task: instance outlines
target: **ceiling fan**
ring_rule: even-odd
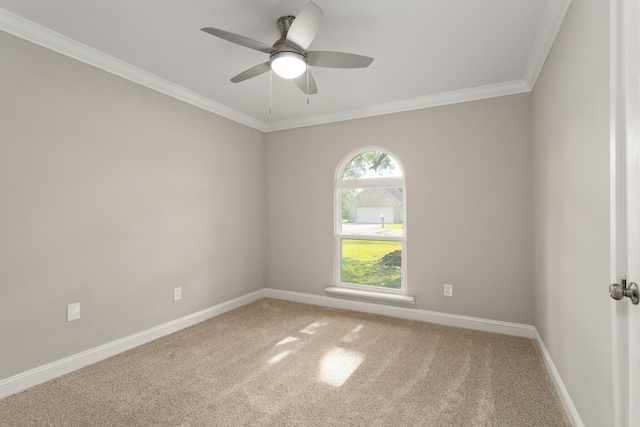
[[[297,16],[282,16],[277,21],[277,26],[282,36],[271,46],[249,38],[223,30],[211,27],[202,28],[202,31],[236,44],[269,54],[269,61],[263,63],[250,68],[231,78],[231,82],[236,83],[255,77],[271,70],[281,77],[288,79],[292,79],[301,90],[308,95],[318,93],[316,82],[309,70],[308,66],[336,68],[364,68],[372,64],[373,58],[349,53],[328,51],[307,51],[318,32],[324,12],[311,0],[305,6]]]

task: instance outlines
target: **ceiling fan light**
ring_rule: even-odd
[[[293,52],[277,52],[271,56],[270,62],[272,70],[279,76],[286,79],[293,79],[298,77],[306,71],[307,66],[305,58],[303,55]]]

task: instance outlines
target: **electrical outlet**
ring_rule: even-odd
[[[74,304],[69,304],[67,307],[67,322],[68,322],[80,319],[80,303],[72,303]]]
[[[173,297],[174,301],[182,300],[181,299],[182,295],[181,288],[182,287],[175,287],[173,290]]]
[[[451,296],[453,295],[453,285],[451,284],[444,284],[444,296],[452,297]]]

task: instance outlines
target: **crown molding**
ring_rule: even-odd
[[[572,0],[547,1],[543,14],[540,25],[537,30],[534,41],[528,60],[523,79],[532,90],[542,70],[546,60],[552,48],[559,31],[570,6]]]
[[[77,60],[197,107],[263,132],[269,132],[389,114],[528,92],[532,91],[539,76],[572,0],[549,0],[543,12],[542,23],[538,28],[523,78],[519,80],[447,92],[414,98],[366,106],[359,108],[332,113],[309,116],[267,123],[178,85],[90,47],[33,22],[0,8],[0,30]]]
[[[262,121],[198,94],[185,88],[90,47],[40,25],[0,8],[0,30],[105,71],[164,94],[247,126],[265,132],[266,126]]]
[[[497,84],[452,91],[426,96],[368,106],[334,113],[284,120],[266,124],[266,132],[271,132],[301,127],[370,117],[453,104],[529,92],[532,88],[523,80],[516,80]]]

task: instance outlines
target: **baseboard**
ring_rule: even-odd
[[[564,407],[566,413],[573,427],[585,427],[574,404],[551,358],[542,339],[537,330],[534,327],[534,338],[538,345],[544,362],[553,382],[557,392]]]
[[[412,308],[398,307],[288,291],[265,288],[141,332],[36,368],[0,381],[0,398],[5,397],[110,357],[226,312],[266,297],[334,308],[385,315],[412,320],[422,321],[463,328],[511,335],[534,339],[538,344],[545,364],[572,424],[575,427],[585,427],[539,334],[533,326],[437,312]]]
[[[528,325],[443,313],[413,308],[398,307],[381,304],[363,302],[332,297],[265,288],[266,297],[328,307],[385,315],[394,317],[427,322],[462,328],[519,336],[533,339],[535,327]]]
[[[0,381],[0,398],[5,397],[71,372],[164,336],[206,320],[265,297],[266,291],[264,289],[248,294],[158,326],[109,343],[42,366],[16,375]]]

